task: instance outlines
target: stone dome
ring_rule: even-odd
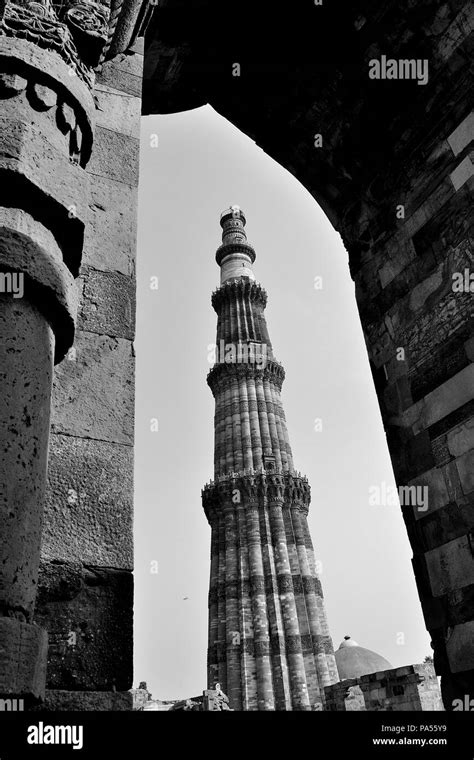
[[[340,680],[357,678],[371,673],[394,669],[390,662],[380,655],[368,649],[361,647],[349,636],[345,636],[339,648],[335,653],[335,657],[339,674]]]

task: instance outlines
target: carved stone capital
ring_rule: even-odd
[[[152,12],[152,5],[146,0],[130,0],[126,2],[119,0],[31,0],[7,0],[0,11],[0,36],[25,40],[60,56],[69,68],[72,76],[76,76],[92,89],[94,82],[94,71],[105,58],[109,50],[113,50],[113,54],[124,52],[138,34],[143,34]]]

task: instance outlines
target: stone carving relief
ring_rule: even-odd
[[[108,40],[110,9],[108,4],[92,2],[91,0],[79,0],[71,2],[53,2],[49,0],[20,0],[20,2],[7,2],[1,11],[0,35],[24,39],[37,45],[57,53],[77,76],[91,88],[94,81],[94,69],[99,63]]]

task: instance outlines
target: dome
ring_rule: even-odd
[[[340,680],[357,678],[372,673],[393,669],[393,666],[382,656],[368,649],[361,647],[349,636],[345,636],[339,648],[335,653],[335,657],[339,674]]]

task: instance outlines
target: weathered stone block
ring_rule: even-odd
[[[452,672],[456,673],[474,668],[474,621],[469,621],[459,625],[454,626],[446,645],[446,649],[449,662]]]
[[[141,73],[143,64],[143,59],[141,55],[128,55],[122,54],[112,61],[106,62],[97,78],[98,84],[104,84],[117,91],[127,93],[136,97],[141,97],[142,85],[142,77]]]
[[[134,274],[135,266],[137,189],[106,177],[90,176],[90,194],[88,223],[85,230],[83,264],[99,270],[116,271],[126,275]]]
[[[421,511],[416,505],[414,508],[414,517],[418,520],[428,515],[447,504],[449,501],[449,497],[443,473],[439,468],[434,468],[423,474],[417,477],[409,482],[409,486],[418,486],[422,488],[426,487],[428,496],[427,504],[423,505],[428,507],[425,511]]]
[[[447,138],[447,140],[455,156],[457,156],[474,138],[474,112],[471,112],[456,128]]]
[[[83,274],[84,280],[81,308],[78,323],[80,329],[96,333],[133,340],[135,331],[135,280],[118,273],[106,273],[90,270]]]
[[[459,457],[474,448],[474,419],[468,420],[467,421],[447,434],[447,444],[450,454],[455,457]]]
[[[69,358],[56,368],[53,393],[52,432],[132,445],[133,437],[134,400],[133,367],[134,361],[132,344],[128,340],[78,331],[74,347]]]
[[[425,553],[432,592],[434,596],[440,596],[453,590],[474,583],[474,566],[471,543],[468,536],[463,536]]]
[[[46,658],[48,642],[46,631],[36,625],[29,624],[10,617],[0,617],[0,696],[12,695],[19,697],[41,698],[44,694],[46,675]]]
[[[469,156],[465,156],[465,157],[456,168],[450,175],[450,178],[456,191],[460,189],[474,174],[474,165],[471,160]]]
[[[50,444],[50,460],[42,544],[42,556],[44,560],[57,561],[77,561],[85,564],[127,569],[133,569],[133,448],[122,445],[52,434]]]
[[[466,352],[468,359],[472,362],[474,362],[474,337],[473,337],[466,342],[465,346]]]
[[[131,611],[133,606],[133,575],[129,572],[91,566],[85,566],[80,563],[43,562],[41,566],[36,614],[36,619],[48,632],[49,637],[47,683],[49,689],[82,690],[129,690],[132,685],[132,645],[133,623]]]
[[[474,489],[474,451],[472,449],[465,454],[457,459],[455,464],[457,469],[464,494],[470,494]]]
[[[128,185],[138,186],[139,140],[104,127],[98,127],[95,134],[94,149],[87,169],[89,173],[121,182]]]
[[[96,125],[102,127],[136,138],[139,133],[140,128],[141,106],[140,98],[125,94],[119,93],[108,86],[98,83],[95,88],[94,92],[96,104]]]
[[[470,364],[438,388],[426,396],[421,407],[417,405],[419,416],[413,423],[413,431],[417,432],[432,425],[459,407],[469,402],[472,398],[472,390],[474,386],[474,365]]]

